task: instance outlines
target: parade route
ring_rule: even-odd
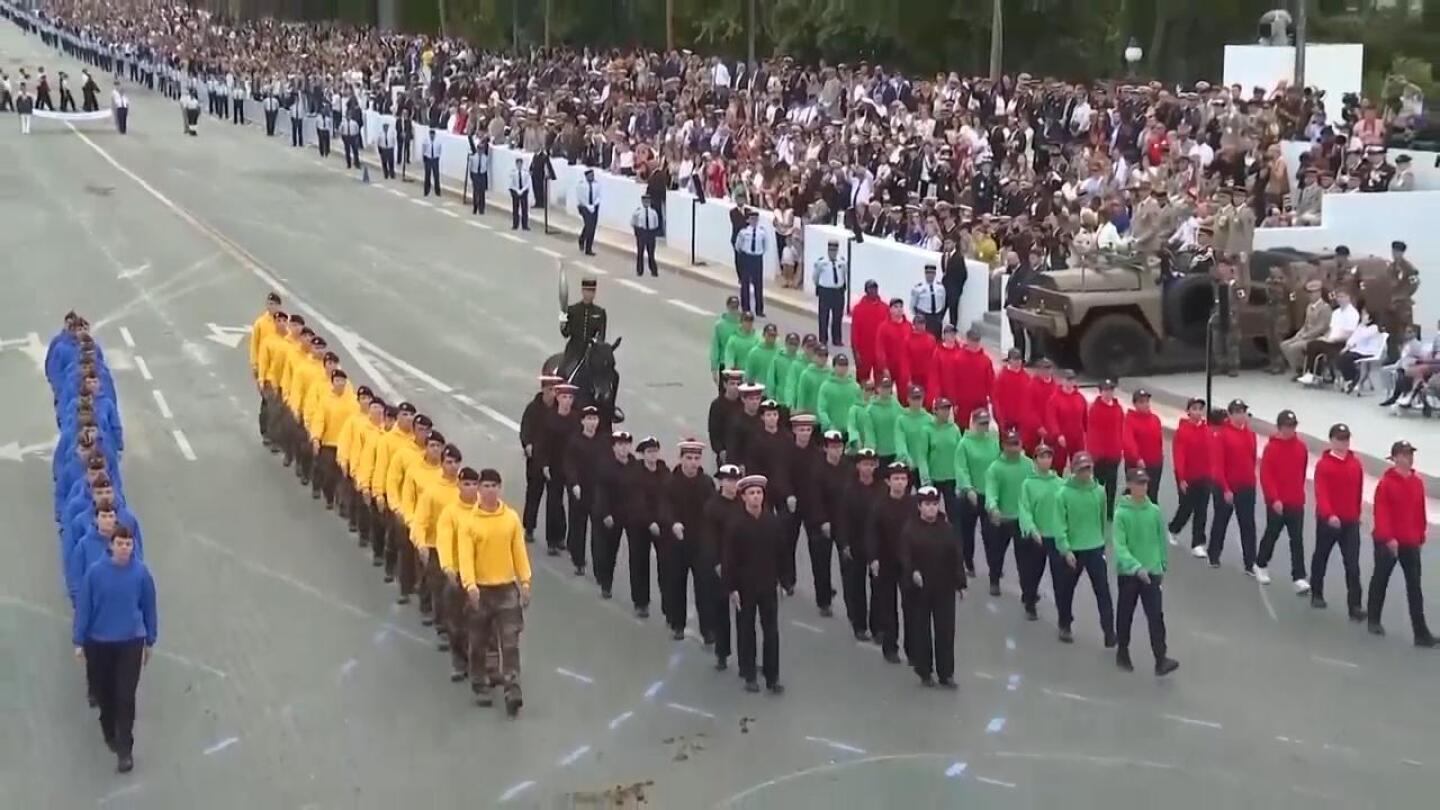
[[[335,344],[351,374],[389,398],[413,400],[476,467],[495,466],[506,476],[506,500],[518,507],[524,482],[516,429],[543,359],[558,350],[556,255],[570,259],[571,289],[582,274],[596,275],[618,349],[627,430],[660,438],[670,459],[679,438],[701,434],[713,389],[705,369],[712,321],[726,293],[692,277],[635,278],[632,261],[613,253],[580,258],[570,237],[510,232],[507,211],[476,218],[456,198],[419,200],[417,185],[358,180],[337,154],[324,161],[282,139],[203,116],[198,138],[182,137],[176,106],[152,93],[132,90],[131,133],[39,120],[28,139],[0,119],[0,217],[8,237],[0,331],[0,510],[8,518],[0,549],[0,806],[19,808],[386,808],[404,804],[545,807],[638,785],[652,807],[1137,807],[1424,807],[1438,759],[1433,728],[1440,654],[1411,648],[1399,576],[1391,582],[1384,639],[1346,620],[1339,552],[1331,560],[1325,612],[1290,594],[1282,541],[1268,589],[1241,575],[1234,534],[1219,571],[1172,548],[1165,607],[1178,674],[1157,681],[1138,619],[1133,674],[1120,673],[1102,647],[1088,587],[1078,590],[1075,645],[1057,644],[1048,582],[1039,624],[1024,621],[1012,572],[998,600],[973,587],[958,610],[957,693],[922,689],[909,669],[884,663],[875,645],[855,643],[842,616],[820,618],[807,579],[781,607],[783,698],[745,694],[733,670],[719,674],[696,637],[671,642],[660,618],[633,618],[622,554],[614,601],[534,545],[535,582],[521,643],[526,705],[518,721],[472,705],[412,607],[400,607],[352,536],[260,444],[243,332],[273,288]],[[116,777],[84,701],[83,671],[70,656],[69,613],[56,560],[48,457],[54,410],[36,357],[70,308],[89,317],[114,371],[128,444],[121,468],[159,590],[161,642],[141,684],[135,774]],[[7,25],[0,28],[0,61],[80,69]],[[771,308],[781,331],[812,331],[811,319]],[[1425,584],[1440,594],[1433,544]],[[1171,513],[1176,495],[1167,478],[1160,505]],[[1367,523],[1361,569],[1371,569]]]

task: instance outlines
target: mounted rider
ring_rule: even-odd
[[[581,280],[581,301],[567,306],[562,314],[561,333],[567,340],[557,374],[567,380],[571,380],[592,342],[603,342],[606,338],[608,321],[606,309],[594,303],[598,283],[593,277]]]

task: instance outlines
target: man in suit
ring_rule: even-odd
[[[549,184],[557,178],[547,149],[543,148],[535,153],[530,165],[531,187],[534,198],[534,208],[543,209],[547,204]]]
[[[586,167],[584,177],[576,191],[577,206],[583,225],[578,240],[580,250],[587,256],[594,256],[594,240],[597,227],[601,197],[601,188],[595,178],[593,168]]]
[[[945,292],[945,314],[951,326],[958,326],[959,307],[962,293],[968,279],[968,268],[964,255],[957,250],[954,239],[947,238],[942,249],[941,271],[942,275],[941,279]]]

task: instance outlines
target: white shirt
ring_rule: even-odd
[[[396,140],[395,131],[388,129],[382,129],[377,138],[377,147],[384,149],[393,149],[396,145]]]
[[[1104,250],[1113,250],[1122,249],[1129,246],[1129,239],[1121,236],[1113,222],[1106,222],[1100,229],[1097,235],[1096,242],[1097,247]]]
[[[480,174],[488,174],[490,166],[490,156],[488,152],[482,152],[477,150],[469,155],[467,159],[467,170],[471,175]]]
[[[731,83],[731,75],[727,66],[722,62],[717,62],[712,68],[712,81],[714,86],[722,86],[729,87]]]
[[[659,226],[659,213],[652,207],[642,205],[632,216],[631,224],[634,229],[644,232],[649,232],[658,230]]]
[[[522,168],[515,168],[512,173],[509,188],[513,193],[528,193],[531,189],[531,182],[529,173]]]
[[[438,139],[430,138],[426,138],[422,145],[422,157],[439,159],[443,147]]]
[[[577,192],[578,206],[592,212],[598,210],[601,194],[600,184],[595,180],[587,178],[582,178],[578,185]]]
[[[943,310],[945,303],[945,295],[943,286],[937,282],[931,281],[922,281],[913,287],[911,291],[911,311],[917,314],[938,314]]]
[[[1198,234],[1201,223],[1199,217],[1192,215],[1179,226],[1169,241],[1184,249],[1192,249],[1198,246]]]
[[[1326,342],[1337,343],[1347,341],[1360,324],[1360,316],[1358,311],[1353,305],[1348,303],[1342,308],[1338,308],[1332,311],[1329,330],[1324,338]]]
[[[770,251],[770,234],[767,228],[759,225],[752,226],[747,224],[736,236],[734,246],[737,252],[750,256],[763,256]]]
[[[844,259],[838,256],[832,261],[829,256],[823,256],[817,259],[813,267],[812,280],[814,288],[838,289],[844,287],[848,276],[848,268]]]
[[[1385,336],[1377,325],[1372,323],[1358,326],[1346,342],[1345,350],[1353,352],[1364,358],[1373,358],[1378,357],[1383,353],[1386,344]]]
[[[126,109],[129,105],[128,97],[118,89],[112,91],[112,107],[116,109]]]

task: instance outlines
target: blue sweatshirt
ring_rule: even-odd
[[[73,376],[73,368],[78,362],[81,350],[78,343],[72,339],[56,346],[54,352],[50,353],[46,361],[46,374],[53,391],[58,393]],[[103,350],[98,342],[94,344],[97,369],[106,367]]]
[[[124,448],[124,438],[123,427],[116,404],[112,399],[103,396],[95,399],[94,410],[95,422],[101,436],[122,452]],[[73,436],[79,433],[78,413],[67,403],[66,407],[70,408],[60,420],[59,429],[63,435]]]
[[[149,571],[142,561],[134,559],[122,566],[110,561],[103,561],[88,570],[82,580],[76,600],[72,639],[75,646],[82,646],[87,642],[124,642],[143,638],[148,647],[156,643],[158,631],[155,586]]]
[[[109,560],[109,540],[92,527],[77,543],[70,551],[64,571],[66,588],[73,607],[86,572],[97,563]]]
[[[60,535],[61,561],[68,564],[70,553],[82,538],[95,527],[95,519],[92,507],[91,511],[79,514],[65,526],[65,531]],[[135,546],[133,555],[138,559],[144,560],[143,538],[138,521],[128,508],[117,505],[117,523],[128,527],[132,532]]]

